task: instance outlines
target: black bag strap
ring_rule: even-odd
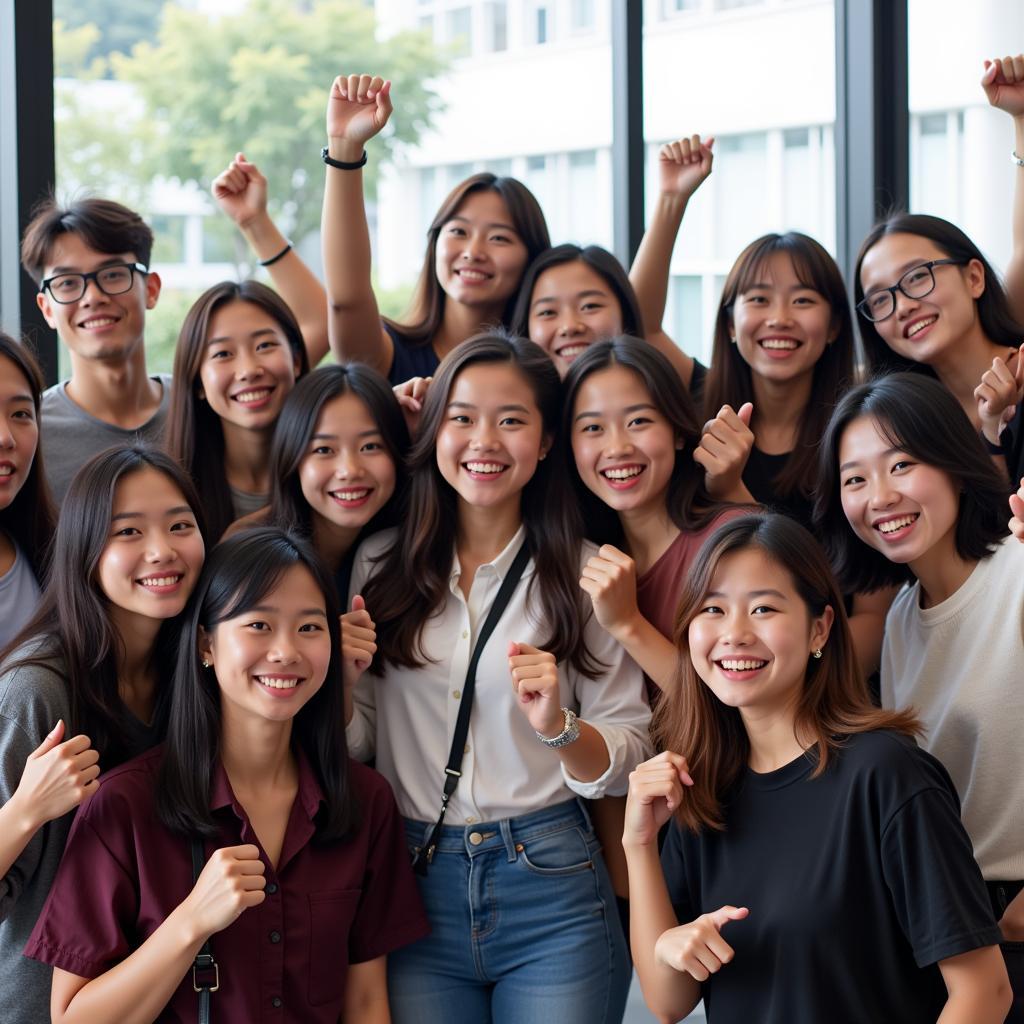
[[[426,875],[434,854],[449,802],[458,784],[468,731],[475,687],[477,665],[486,643],[505,610],[530,558],[529,546],[524,541],[504,578],[477,637],[467,670],[445,774],[442,801],[439,816],[425,845],[417,849],[412,864],[418,874]]]
[[[199,997],[198,1024],[210,1024],[210,994],[219,989],[219,968],[212,954],[210,942],[208,939],[197,954],[192,967],[192,977],[193,987]],[[202,839],[194,837],[191,841],[191,849],[193,885],[198,881],[205,862],[205,853]]]

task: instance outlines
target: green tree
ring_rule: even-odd
[[[129,3],[119,4],[115,12],[110,0],[54,0],[53,8],[54,18],[71,30],[88,26],[92,27],[93,35],[82,57],[89,60],[105,57],[114,52],[128,53],[137,42],[155,39],[165,0],[133,0]],[[104,66],[102,74],[109,75],[109,66]]]
[[[445,69],[445,59],[425,32],[402,32],[382,42],[375,37],[374,11],[358,0],[319,0],[299,7],[289,0],[254,0],[237,14],[214,17],[168,4],[164,10],[156,43],[137,43],[130,56],[114,53],[110,59],[116,79],[134,85],[144,105],[145,146],[132,162],[143,180],[158,175],[197,183],[205,189],[239,149],[270,179],[271,210],[287,231],[299,239],[319,225],[323,175],[319,149],[323,143],[325,108],[330,85],[336,74],[369,71],[392,79],[396,108],[393,130],[381,140],[367,169],[368,188],[374,189],[377,169],[400,145],[414,143],[440,109],[440,99],[428,83]]]

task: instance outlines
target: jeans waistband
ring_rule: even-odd
[[[591,826],[589,815],[580,799],[573,799],[541,810],[503,819],[466,825],[442,825],[435,854],[461,852],[473,857],[503,847],[510,862],[518,856],[517,845],[550,833],[577,826],[590,830]],[[434,824],[405,818],[406,835],[415,847],[425,843]]]

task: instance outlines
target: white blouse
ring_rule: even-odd
[[[547,808],[578,795],[588,798],[625,794],[630,770],[652,755],[649,734],[650,710],[645,699],[641,669],[590,614],[583,632],[586,648],[607,667],[595,680],[587,678],[568,665],[559,662],[560,700],[602,735],[609,751],[610,768],[594,782],[582,782],[567,774],[556,751],[542,745],[517,703],[508,664],[509,641],[539,645],[549,631],[540,619],[539,594],[527,592],[535,569],[532,558],[479,659],[474,700],[460,782],[449,804],[446,825],[493,821]],[[402,815],[415,820],[435,821],[439,811],[444,775],[466,673],[476,635],[526,534],[522,527],[496,559],[477,569],[467,601],[459,588],[460,566],[454,555],[448,595],[440,612],[427,620],[422,633],[422,650],[429,661],[417,669],[387,665],[382,678],[365,674],[354,691],[354,714],[346,733],[351,756],[364,760],[376,754],[376,767],[391,783]],[[389,546],[396,533],[393,529],[369,538],[357,551],[350,594],[358,594],[373,568],[372,560]],[[598,548],[586,542],[580,556],[580,569]]]

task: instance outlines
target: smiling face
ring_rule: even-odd
[[[154,620],[170,619],[181,612],[195,584],[204,560],[205,548],[192,511],[179,488],[166,476],[151,466],[124,475],[115,486],[109,537],[98,561],[97,580],[106,599],[123,614]]]
[[[836,338],[838,332],[830,305],[820,293],[802,283],[795,272],[790,255],[777,251],[766,258],[752,283],[736,298],[732,312],[732,333],[742,357],[754,373],[774,381],[787,382],[812,373],[826,346]]]
[[[436,441],[437,466],[443,478],[458,494],[460,501],[472,507],[497,510],[510,504],[518,504],[523,489],[535,473],[539,459],[547,452],[550,442],[544,432],[542,416],[530,383],[518,368],[508,362],[471,364],[461,371],[453,383]]]
[[[160,291],[160,278],[154,273],[134,273],[131,290],[117,295],[106,295],[93,280],[89,282],[81,299],[68,304],[56,303],[47,291],[37,294],[37,304],[50,327],[55,328],[74,359],[109,361],[121,361],[136,353],[143,344],[146,310],[155,307]],[[89,273],[113,264],[133,264],[138,260],[134,253],[102,253],[92,248],[78,235],[68,232],[61,235],[53,245],[44,269],[44,279],[60,273]]]
[[[38,444],[38,425],[31,385],[16,364],[8,358],[0,356],[0,510],[10,506],[29,476]]]
[[[202,630],[199,642],[200,656],[212,664],[220,689],[224,714],[281,722],[291,720],[324,684],[331,658],[331,639],[327,627],[326,602],[312,574],[302,565],[293,565],[284,572],[278,582],[260,601],[258,605],[219,623],[208,633]]]
[[[588,375],[578,389],[573,409],[572,446],[577,469],[585,486],[606,504],[621,513],[637,512],[664,505],[679,446],[671,425],[654,404],[647,388],[638,374],[619,364]]]
[[[565,377],[571,363],[593,343],[622,333],[622,310],[618,299],[603,277],[581,260],[574,260],[552,266],[539,275],[535,282],[529,308],[528,325],[529,338],[550,354],[561,377]]]
[[[740,709],[741,714],[781,712],[794,707],[803,689],[809,657],[827,642],[834,614],[829,606],[820,617],[813,617],[788,571],[767,557],[760,548],[751,547],[724,555],[715,570],[708,591],[688,629],[689,651],[696,673],[723,704]]]
[[[843,432],[839,447],[841,497],[844,514],[858,537],[893,562],[911,565],[931,552],[948,552],[950,560],[956,556],[955,534],[959,508],[959,495],[953,480],[947,473],[920,461],[895,447],[871,417],[863,416],[852,421]]]
[[[943,265],[934,268],[935,289],[923,298],[912,299],[896,290],[896,309],[892,315],[872,325],[888,347],[898,354],[912,361],[929,365],[954,357],[957,345],[978,326],[976,300],[985,292],[984,269],[979,261],[973,260],[964,265]],[[866,297],[878,289],[893,286],[910,270],[928,261],[948,258],[949,254],[929,239],[907,233],[894,233],[882,237],[864,256],[860,270],[860,283]]]
[[[435,248],[435,273],[442,288],[451,300],[467,305],[504,305],[516,291],[522,278],[528,257],[527,249],[513,225],[511,217],[504,201],[498,193],[490,190],[477,190],[469,194],[452,217],[441,228]]]
[[[200,399],[206,401],[221,420],[243,429],[264,430],[272,428],[300,370],[300,364],[278,322],[255,303],[235,299],[220,306],[210,318],[206,349],[199,369]]]
[[[380,430],[365,402],[350,391],[325,403],[299,468],[300,483],[303,495],[315,513],[327,521],[343,528],[359,529],[372,519],[394,493],[396,474],[394,461],[386,447]]]

